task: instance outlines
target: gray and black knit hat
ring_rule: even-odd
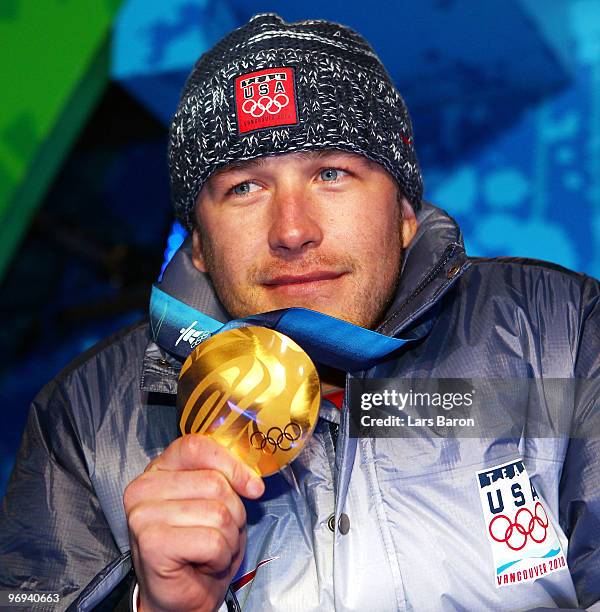
[[[385,167],[395,178],[415,209],[419,208],[423,189],[420,170],[413,146],[412,128],[406,105],[371,46],[358,34],[346,27],[325,21],[311,20],[288,24],[275,14],[260,14],[225,37],[199,59],[187,80],[170,131],[169,156],[172,197],[177,217],[187,229],[191,228],[195,202],[204,183],[217,169],[228,164],[262,156],[315,149],[334,148],[361,154]]]

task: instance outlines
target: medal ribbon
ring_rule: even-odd
[[[348,372],[353,372],[370,368],[382,359],[402,347],[406,341],[384,335],[309,309],[295,307],[263,313],[231,321],[224,324],[193,308],[154,285],[152,291],[150,303],[150,323],[153,340],[166,351],[184,360],[196,346],[213,334],[233,328],[255,325],[273,329],[290,337],[306,351],[313,361]]]

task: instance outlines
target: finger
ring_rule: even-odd
[[[160,501],[150,502],[137,505],[128,516],[128,526],[134,537],[139,540],[145,529],[161,524],[173,527],[208,527],[218,530],[224,537],[231,551],[237,552],[240,544],[240,528],[234,521],[227,507],[218,500],[193,500]]]
[[[177,439],[168,446],[163,453],[152,462],[152,470],[187,470],[210,469],[220,471],[238,494],[254,499],[260,497],[264,491],[264,484],[261,478],[230,451],[209,437],[196,434],[188,434]]]
[[[137,541],[137,548],[139,556],[147,563],[148,559],[161,559],[161,571],[166,574],[176,571],[189,564],[198,564],[200,571],[211,572],[222,572],[228,570],[238,551],[230,548],[226,539],[218,530],[211,527],[200,526],[192,527],[173,527],[163,524],[154,524],[143,531]]]
[[[242,501],[221,472],[215,470],[173,471],[156,470],[151,472],[144,473],[129,485],[124,493],[124,502],[126,513],[130,512],[133,508],[144,501],[153,500],[216,499],[226,505],[236,525],[240,528],[246,524],[246,512]]]

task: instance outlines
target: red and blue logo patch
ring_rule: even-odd
[[[296,102],[294,69],[290,67],[264,69],[235,77],[235,105],[239,133],[243,134],[257,130],[298,124],[298,115]]]

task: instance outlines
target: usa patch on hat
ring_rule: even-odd
[[[236,111],[239,133],[243,134],[255,130],[281,126],[298,125],[298,117],[295,89],[294,72],[293,67],[282,67],[265,69],[238,76],[235,80],[235,93]]]

